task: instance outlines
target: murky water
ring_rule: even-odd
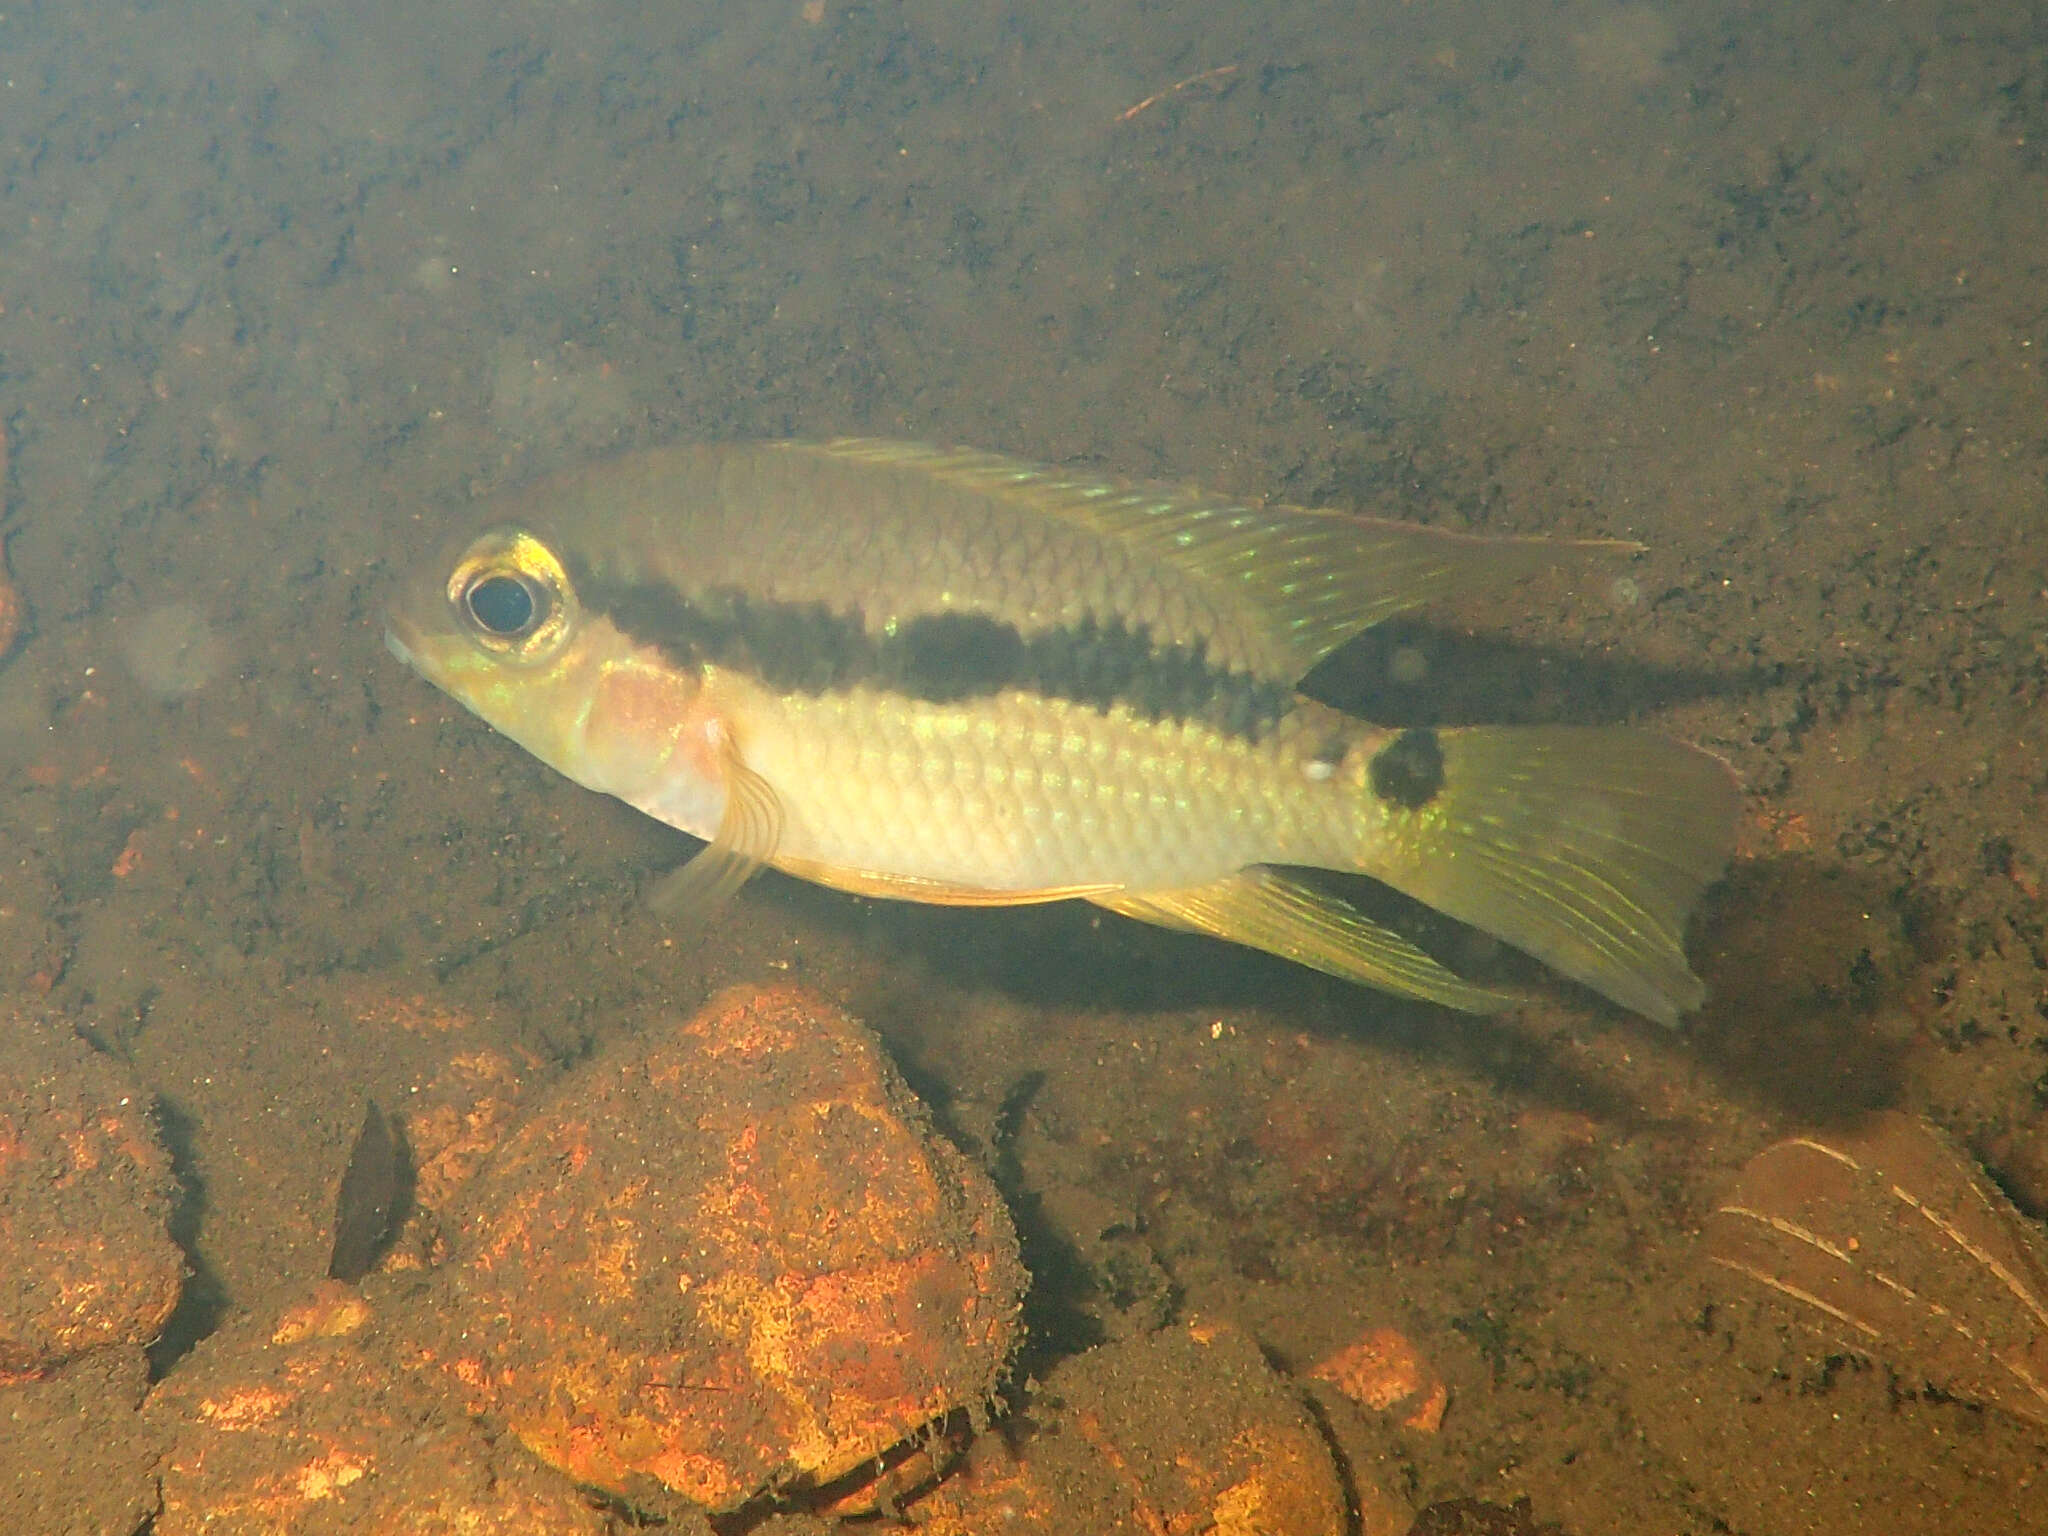
[[[334,1192],[367,1096],[394,1107],[489,1051],[539,1085],[732,981],[798,978],[875,1024],[950,1133],[999,1174],[1036,1276],[1028,1370],[1195,1316],[1227,1319],[1296,1374],[1380,1326],[1417,1340],[1451,1391],[1438,1432],[1359,1423],[1408,1501],[1515,1500],[1568,1531],[1864,1532],[2020,1531],[2034,1515],[2040,1431],[1937,1391],[1880,1347],[1846,1352],[1712,1271],[1695,1234],[1742,1164],[1779,1136],[1890,1106],[1929,1118],[2030,1212],[2048,1211],[2048,775],[2048,299],[2048,11],[2037,5],[964,6],[21,7],[0,19],[0,414],[9,440],[5,554],[31,626],[0,670],[0,980],[14,1009],[69,1019],[157,1099],[185,1189],[192,1332],[280,1305],[324,1272]],[[1392,716],[1465,705],[1499,719],[1638,719],[1726,754],[1751,790],[1741,860],[1693,942],[1714,1000],[1672,1035],[1560,990],[1505,1021],[1462,1020],[1086,911],[944,912],[880,906],[764,879],[708,934],[669,928],[637,895],[688,843],[550,775],[401,669],[381,649],[381,600],[473,494],[619,448],[685,438],[846,432],[966,442],[1044,459],[1480,529],[1626,537],[1649,546],[1621,580],[1533,582],[1508,603],[1373,638],[1325,690]]]

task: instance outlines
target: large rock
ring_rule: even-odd
[[[148,1362],[139,1346],[113,1346],[94,1350],[35,1380],[16,1383],[0,1392],[0,1530],[11,1536],[133,1536],[157,1509],[161,1438],[137,1411],[148,1381]]]
[[[157,1337],[180,1297],[185,1260],[166,1232],[177,1189],[146,1098],[123,1066],[94,1049],[61,1019],[19,1014],[0,1019],[0,1530],[23,1535],[127,1536],[154,1507],[157,1440],[135,1412],[148,1375],[144,1347]]]
[[[161,1464],[161,1504],[152,1536],[352,1536],[367,1532],[405,1532],[409,1536],[599,1536],[613,1526],[573,1487],[512,1449],[503,1451],[431,1381],[415,1377],[394,1362],[370,1327],[371,1309],[354,1289],[327,1281],[278,1319],[246,1316],[201,1344],[149,1398],[147,1416],[167,1445]]]
[[[1030,1399],[1017,1434],[977,1437],[961,1470],[910,1505],[910,1519],[924,1536],[978,1536],[998,1530],[1016,1536],[1153,1536],[1162,1531],[1200,1531],[1222,1536],[1333,1536],[1351,1529],[1378,1536],[1407,1530],[1407,1510],[1397,1497],[1361,1481],[1348,1493],[1323,1436],[1300,1394],[1273,1373],[1252,1338],[1228,1324],[1200,1322],[1098,1348],[1059,1364]],[[782,1536],[772,1523],[762,1536]]]
[[[64,1022],[16,1016],[0,1026],[0,1379],[38,1375],[92,1349],[113,1345],[139,1346],[154,1341],[177,1302],[184,1276],[184,1258],[167,1233],[176,1188],[145,1097],[121,1065],[93,1049]]]
[[[669,1493],[710,1510],[837,1478],[958,1408],[977,1412],[992,1398],[1016,1338],[1024,1275],[1006,1214],[990,1182],[940,1136],[865,1029],[823,1000],[794,989],[728,992],[691,1019],[581,1070],[504,1142],[455,1203],[441,1324],[421,1331],[417,1347],[479,1414],[508,1427],[536,1455],[574,1479],[658,1507]]]

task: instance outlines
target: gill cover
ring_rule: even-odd
[[[485,530],[465,551],[448,576],[446,596],[459,630],[495,661],[515,667],[539,668],[555,660],[578,628],[581,611],[565,565],[548,543],[522,527],[506,525]],[[654,903],[670,916],[704,914],[719,908],[776,853],[785,816],[773,788],[746,765],[724,722],[712,726],[714,775],[726,791],[725,808],[707,847],[662,882]],[[588,779],[558,760],[555,765],[584,782]],[[599,669],[601,680],[613,674],[610,666]]]

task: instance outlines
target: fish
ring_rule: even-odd
[[[622,454],[481,498],[444,557],[427,565],[389,612],[390,652],[485,722],[570,779],[705,841],[668,890],[673,907],[712,910],[764,866],[863,897],[989,907],[1078,899],[1143,922],[1232,941],[1380,990],[1476,1013],[1525,1002],[1521,992],[1470,980],[1333,891],[1316,870],[1367,877],[1514,947],[1631,1012],[1671,1025],[1705,998],[1683,948],[1689,915],[1729,859],[1740,796],[1734,772],[1719,756],[1656,733],[1617,725],[1385,727],[1304,696],[1303,676],[1367,627],[1433,602],[1490,593],[1574,555],[1636,548],[1622,542],[1481,536],[1320,508],[1237,501],[960,448],[853,438],[673,445]]]

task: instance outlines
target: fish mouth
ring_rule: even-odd
[[[415,647],[417,632],[395,616],[387,620],[384,635],[385,648],[396,658],[416,673],[423,672]]]

